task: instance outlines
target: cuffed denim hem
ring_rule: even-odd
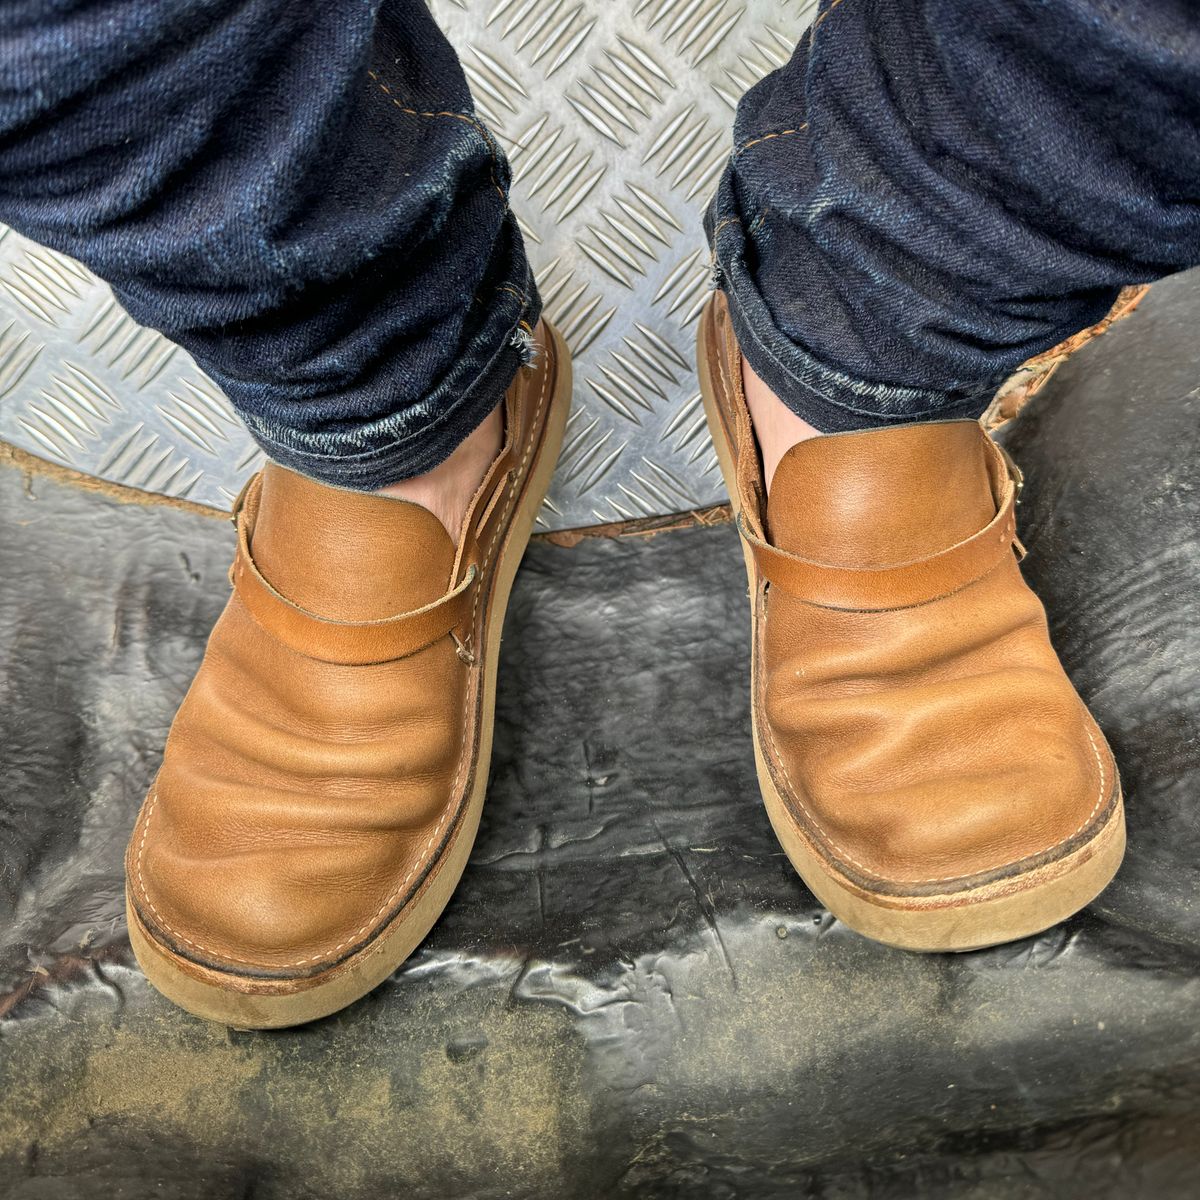
[[[541,312],[541,300],[530,277],[524,291],[505,289],[494,316],[477,340],[490,343],[470,346],[423,404],[434,414],[422,427],[388,440],[389,426],[400,423],[400,417],[374,421],[370,427],[320,433],[321,450],[309,450],[295,445],[295,432],[281,431],[282,437],[272,436],[254,417],[242,414],[251,436],[273,462],[328,485],[348,490],[372,491],[427,472],[446,460],[500,402],[521,365],[528,360],[528,332],[535,327]],[[379,444],[362,449],[365,439],[379,439]]]
[[[1005,376],[979,382],[968,387],[945,390],[920,388],[876,382],[858,377],[819,359],[780,330],[746,263],[746,239],[741,218],[728,210],[732,191],[724,181],[706,219],[713,256],[713,284],[727,296],[732,327],[740,349],[752,369],[793,412],[822,433],[848,432],[904,423],[982,416]]]

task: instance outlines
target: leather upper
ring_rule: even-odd
[[[768,504],[741,383],[740,355],[720,296],[704,317],[715,324],[716,361],[710,364],[724,427],[736,456],[742,530],[758,567],[754,716],[772,778],[808,841],[846,877],[866,890],[903,895],[940,894],[1025,872],[1067,854],[1100,828],[1116,801],[1116,769],[1103,737],[1068,680],[1049,641],[1045,610],[1020,575],[1014,511],[1020,475],[976,421],[930,422],[814,438],[790,448],[777,467]]]
[[[488,592],[499,552],[544,425],[554,365],[552,341],[543,335],[536,365],[520,370],[505,400],[506,444],[472,500],[458,545],[429,511],[399,499],[333,489],[270,463],[234,506],[240,545],[231,573],[232,595],[210,638],[205,658],[171,728],[162,766],[135,827],[126,862],[131,894],[143,923],[175,953],[204,965],[252,975],[304,977],[342,960],[371,939],[415,893],[452,833],[476,769],[478,696]]]

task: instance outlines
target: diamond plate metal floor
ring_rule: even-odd
[[[817,0],[436,0],[432,9],[460,53],[479,111],[506,147],[514,169],[513,205],[522,223],[549,315],[562,329],[576,357],[575,401],[559,471],[540,520],[544,528],[567,528],[682,511],[725,498],[704,423],[692,362],[693,325],[706,293],[708,270],[700,218],[728,150],[733,112],[740,93],[788,58]],[[185,353],[128,318],[105,286],[77,263],[0,227],[0,438],[81,471],[135,487],[226,508],[261,457],[221,393]]]

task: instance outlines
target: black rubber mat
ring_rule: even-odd
[[[0,469],[0,736],[4,759],[0,788],[0,1195],[18,1200],[186,1198],[253,1200],[590,1197],[1194,1197],[1200,1190],[1200,746],[1198,645],[1200,369],[1194,357],[1200,280],[1189,275],[1156,287],[1139,312],[1068,363],[1008,438],[1030,478],[1021,514],[1030,574],[1049,603],[1058,647],[1114,745],[1127,787],[1131,848],[1120,878],[1091,910],[1038,938],[966,956],[918,956],[869,944],[826,916],[794,874],[774,841],[757,796],[748,725],[745,575],[730,527],[530,550],[506,627],[493,780],[473,863],[441,923],[410,963],[363,1003],[300,1031],[235,1033],[186,1016],[151,991],[131,960],[123,923],[121,852],[175,710],[227,592],[230,526],[171,508],[130,504],[12,468]]]

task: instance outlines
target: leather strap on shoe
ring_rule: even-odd
[[[850,568],[809,560],[771,545],[752,527],[744,511],[738,511],[738,530],[751,548],[759,574],[772,585],[813,606],[850,611],[875,612],[913,607],[936,600],[962,589],[992,571],[1014,548],[1022,559],[1025,551],[1016,533],[1015,508],[1022,479],[1010,457],[989,439],[996,471],[1004,481],[999,485],[998,511],[990,523],[974,535],[934,555],[891,566],[875,568]]]
[[[419,609],[378,620],[354,622],[327,619],[300,607],[275,590],[259,571],[250,552],[250,538],[257,509],[260,475],[250,479],[235,502],[231,516],[238,532],[237,554],[230,570],[230,580],[245,608],[263,629],[296,652],[313,659],[341,665],[371,665],[402,659],[445,637],[465,620],[471,608],[470,590],[479,574],[473,563],[461,581],[441,598]]]

